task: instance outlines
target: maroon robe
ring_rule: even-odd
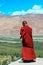
[[[32,28],[31,28],[27,25],[22,27],[21,26],[20,32],[22,39],[22,59],[25,60],[31,60],[36,59],[36,58],[33,45],[32,32]]]

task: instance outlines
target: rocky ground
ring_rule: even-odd
[[[38,58],[37,57],[36,62],[26,63],[22,63],[24,62],[20,59],[14,62],[12,62],[8,65],[43,65],[43,58]]]

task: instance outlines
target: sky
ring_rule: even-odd
[[[0,0],[0,14],[8,15],[12,16],[17,15],[24,15],[29,13],[36,14],[43,14],[43,0]]]

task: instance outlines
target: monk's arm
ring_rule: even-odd
[[[20,39],[23,37],[24,37],[25,33],[26,34],[24,30],[20,30],[20,36],[21,34]]]

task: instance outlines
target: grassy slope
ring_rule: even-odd
[[[7,38],[9,37],[1,37],[0,40],[3,40],[1,41],[0,42],[0,55],[1,53],[4,54],[17,54],[15,53],[20,54],[21,54],[21,40],[18,38],[13,38],[15,37],[9,38],[11,37]],[[34,39],[34,45],[35,51],[37,56],[43,56],[42,52],[43,54],[43,37],[33,37]],[[16,43],[11,43],[14,42]],[[42,38],[42,39],[41,40],[41,38]],[[3,41],[3,42],[2,43],[2,41]],[[8,41],[8,42],[7,43],[7,41]],[[10,41],[10,42],[9,43],[9,41]]]

